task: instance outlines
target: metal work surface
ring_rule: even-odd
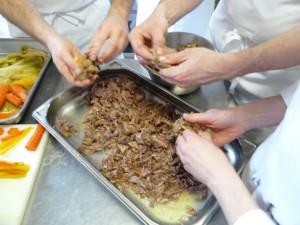
[[[34,84],[30,90],[26,99],[24,103],[16,114],[6,119],[0,119],[0,124],[9,124],[18,123],[22,118],[26,111],[26,110],[30,103],[31,99],[32,99],[39,84],[44,75],[49,63],[51,59],[51,57],[49,53],[48,52],[47,57],[47,58]],[[28,38],[0,38],[0,56],[5,56],[10,53],[19,52],[21,46],[25,45],[39,49],[46,50],[41,44]]]
[[[86,170],[82,165],[65,150],[61,144],[50,138],[46,151],[39,178],[25,216],[23,225],[61,225],[80,225],[85,224],[94,225],[103,224],[107,225],[122,224],[128,225],[143,224],[125,207],[92,176]],[[32,111],[42,104],[49,98],[66,89],[70,86],[67,83],[57,71],[52,63],[51,63],[47,70],[45,75],[25,116],[21,122],[26,123],[32,123],[34,120],[31,116]],[[195,106],[205,110],[212,107],[216,108],[225,107],[227,104],[227,96],[221,82],[203,86],[197,92],[183,98]],[[208,224],[213,225],[225,225],[226,223],[220,209]],[[146,74],[144,70],[134,60],[127,60],[126,63],[141,73]]]

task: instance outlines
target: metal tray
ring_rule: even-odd
[[[46,60],[35,83],[34,84],[31,89],[26,100],[19,111],[13,116],[6,119],[0,119],[0,124],[9,124],[18,123],[22,118],[39,84],[51,59],[51,57],[47,50],[44,46],[33,40],[29,38],[0,38],[0,57],[9,54],[7,53],[18,52],[20,48],[20,46],[25,45],[26,45],[43,50],[48,53],[47,59]]]
[[[156,224],[187,224],[206,224],[218,208],[218,204],[210,191],[206,198],[197,203],[197,215],[191,218],[186,222],[166,220],[154,214],[153,211],[138,198],[130,193],[125,194],[121,192],[104,177],[98,169],[101,162],[102,153],[95,153],[91,155],[85,155],[77,151],[83,133],[79,132],[76,136],[69,138],[64,138],[55,128],[55,120],[58,116],[72,122],[78,131],[82,130],[81,118],[88,108],[84,101],[84,97],[88,94],[88,89],[84,89],[72,87],[47,101],[37,109],[33,113],[34,118],[38,120],[82,165],[103,185],[133,213],[145,224],[153,225]],[[185,102],[168,91],[139,74],[130,69],[124,67],[120,69],[107,69],[101,72],[100,80],[123,76],[132,80],[142,87],[149,95],[161,102],[174,105],[176,109],[179,113],[186,112],[199,112],[200,110]],[[227,154],[228,158],[237,171],[241,169],[243,162],[243,155],[238,141],[231,142],[231,144],[224,146],[224,150]]]

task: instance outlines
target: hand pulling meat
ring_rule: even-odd
[[[98,70],[97,66],[90,60],[84,55],[82,54],[75,56],[75,63],[77,67],[81,70],[81,72],[75,76],[75,80],[79,80],[80,81],[93,78],[99,71]]]
[[[150,206],[154,206],[157,203],[165,203],[176,199],[186,190],[193,192],[206,193],[206,187],[194,179],[190,174],[185,171],[181,162],[175,151],[175,141],[177,136],[183,129],[190,128],[196,130],[200,128],[187,123],[177,116],[171,106],[164,105],[146,97],[145,92],[131,80],[124,78],[110,78],[112,79],[100,81],[93,86],[87,100],[88,104],[91,106],[84,118],[84,137],[80,148],[83,153],[89,154],[99,151],[106,151],[107,156],[102,162],[100,166],[100,171],[115,185],[122,191],[130,189],[143,198],[147,198],[150,202]]]

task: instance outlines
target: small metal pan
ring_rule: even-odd
[[[0,57],[8,54],[14,52],[18,52],[20,48],[20,46],[25,45],[43,50],[47,52],[46,48],[37,42],[31,39],[27,38],[0,38]],[[29,105],[32,98],[38,86],[44,75],[48,65],[51,59],[51,57],[49,53],[47,53],[47,58],[35,82],[27,96],[26,100],[19,111],[14,115],[13,116],[6,119],[0,119],[0,124],[11,124],[18,123],[22,118],[26,110]]]

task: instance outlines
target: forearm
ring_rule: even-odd
[[[213,175],[209,183],[207,184],[209,188],[214,194],[222,209],[227,220],[229,225],[233,224],[243,215],[248,212],[252,210],[259,209],[257,205],[244,185],[241,180],[232,167],[228,162],[227,164],[217,171],[217,174]]]
[[[202,2],[202,0],[191,0],[187,1],[169,0],[161,0],[151,16],[160,18],[161,19],[166,21],[168,25],[169,26],[170,26],[183,16],[194,9],[196,6]]]
[[[32,4],[30,0],[2,0],[0,6],[0,13],[10,21],[19,27],[25,32],[29,35],[33,37],[44,44],[47,45],[48,40],[56,34],[54,30],[49,26]]]
[[[233,77],[250,73],[255,72],[265,71],[269,70],[282,69],[298,65],[300,64],[300,38],[296,38],[300,36],[300,27],[298,27],[278,37],[272,39],[261,44],[243,51],[235,53],[231,53],[227,55],[232,59],[231,77]]]
[[[128,21],[129,13],[131,8],[132,2],[132,0],[112,0],[112,3],[108,16],[114,15],[113,16],[117,15],[119,16],[126,21]]]
[[[253,103],[244,104],[232,109],[234,111],[234,115],[239,115],[240,121],[245,126],[245,130],[248,130],[258,128],[275,125],[279,123],[283,118],[286,110],[286,106],[281,96],[276,96],[268,98],[260,100]]]

